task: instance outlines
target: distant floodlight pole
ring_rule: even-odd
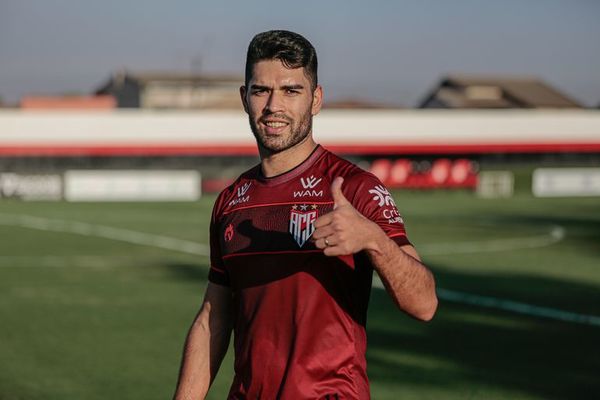
[[[190,64],[191,69],[191,73],[192,75],[196,74],[200,74],[202,70],[203,58],[204,58],[202,54],[203,53],[198,53],[192,57]]]

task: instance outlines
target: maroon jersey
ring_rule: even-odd
[[[408,244],[403,222],[391,196],[376,177],[318,146],[304,162],[292,170],[273,178],[265,178],[258,166],[241,175],[235,183],[221,193],[215,204],[211,225],[211,265],[209,281],[230,287],[234,297],[235,375],[228,399],[369,399],[369,387],[366,369],[366,315],[372,281],[372,266],[364,253],[340,257],[328,257],[309,240],[314,228],[314,220],[334,209],[330,186],[336,176],[344,177],[342,192],[358,211],[375,222],[400,245]]]

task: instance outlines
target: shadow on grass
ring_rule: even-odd
[[[495,220],[500,224],[516,224],[526,226],[546,226],[557,225],[566,229],[567,239],[575,237],[578,241],[581,249],[587,251],[591,250],[596,254],[600,254],[600,220],[598,217],[600,210],[580,206],[581,216],[568,216],[570,217],[556,215],[544,216],[518,215],[504,216]],[[590,213],[586,215],[587,209],[590,209]]]
[[[209,266],[202,262],[193,263],[195,262],[186,262],[180,261],[178,262],[171,262],[164,265],[166,271],[171,275],[173,279],[186,281],[187,282],[206,282],[208,279]]]
[[[482,398],[492,397],[480,391],[485,390],[507,393],[524,393],[549,399],[582,398],[600,398],[600,381],[596,378],[600,367],[600,328],[519,315],[476,307],[442,302],[434,320],[426,324],[415,321],[397,311],[386,293],[381,290],[374,290],[371,300],[368,327],[369,350],[368,354],[370,379],[375,384],[421,387],[424,392],[435,387],[444,389],[455,398],[467,388],[479,388]],[[444,272],[435,268],[439,286],[485,295],[492,291],[494,295],[514,293],[515,288],[531,288],[530,302],[543,305],[542,296],[551,297],[558,304],[564,304],[564,310],[581,311],[570,307],[592,301],[598,306],[598,288],[535,277],[486,275],[481,277]]]
[[[397,311],[387,294],[380,290],[374,290],[371,297],[368,325],[369,349],[368,353],[369,375],[374,389],[391,390],[411,387],[413,399],[434,393],[446,393],[448,398],[509,398],[517,393],[548,399],[600,398],[600,381],[597,377],[600,366],[600,328],[596,327],[532,317],[471,306],[442,302],[434,320],[429,323],[417,322]],[[458,273],[442,265],[429,265],[434,270],[439,287],[480,295],[497,297],[579,313],[600,315],[600,291],[597,285],[579,283],[528,274]],[[594,239],[600,236],[600,222],[593,219],[557,217],[537,217],[512,215],[497,220],[510,225],[545,226],[557,223],[566,229],[568,238],[577,238],[582,249],[596,253],[599,248]],[[208,268],[205,264],[182,261],[165,265],[173,279],[201,283],[206,283]]]
[[[437,316],[429,323],[414,321],[397,310],[385,292],[373,289],[369,311],[368,331],[369,349],[368,353],[369,375],[374,389],[380,387],[389,390],[410,386],[414,397],[419,398],[422,394],[442,391],[452,398],[461,398],[474,390],[474,399],[522,393],[547,399],[596,398],[600,395],[600,381],[596,378],[600,367],[600,328],[533,317],[464,305],[441,302]],[[560,308],[567,311],[597,313],[600,306],[600,292],[597,287],[532,276],[487,274],[461,274],[447,271],[441,266],[433,266],[439,287],[527,302],[536,305]],[[206,265],[180,262],[166,266],[174,278],[199,283],[206,281],[207,269]]]

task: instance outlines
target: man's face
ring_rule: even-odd
[[[251,129],[260,146],[272,153],[281,152],[294,146],[306,139],[312,132],[312,116],[317,114],[321,108],[322,90],[319,85],[313,92],[310,80],[304,75],[304,68],[286,68],[280,60],[264,60],[254,64],[252,76],[247,87],[243,86],[240,91],[244,108],[248,114]]]

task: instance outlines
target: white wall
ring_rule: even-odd
[[[587,146],[587,151],[600,152],[600,110],[536,111],[515,110],[507,111],[387,110],[383,111],[359,110],[324,110],[314,121],[315,138],[324,145],[354,148],[412,147],[416,149],[450,146],[547,145]],[[241,111],[213,111],[191,112],[153,111],[47,112],[12,110],[1,110],[0,115],[0,155],[10,155],[12,151],[32,149],[78,147],[91,149],[116,147],[125,148],[170,146],[200,150],[204,148],[218,149],[238,146],[241,151],[254,148],[255,142],[248,126],[247,116]]]

